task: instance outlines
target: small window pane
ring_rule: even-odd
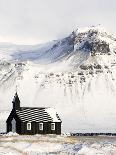
[[[43,123],[39,123],[39,130],[43,130]]]
[[[31,130],[31,123],[27,123],[27,130]]]
[[[51,130],[55,130],[55,123],[51,123]]]

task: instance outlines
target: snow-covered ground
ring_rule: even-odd
[[[10,133],[10,134],[0,136],[0,155],[45,155],[57,155],[55,154],[62,155],[116,155],[116,137],[99,136],[91,137],[77,137],[62,135],[39,135],[27,136],[23,136],[15,134]]]

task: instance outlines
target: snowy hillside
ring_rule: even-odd
[[[91,27],[87,28],[80,28],[73,32],[65,38],[41,45],[31,46],[18,46],[10,44],[11,45],[0,45],[0,111],[6,110],[10,111],[12,107],[12,103],[11,103],[15,90],[16,84],[18,87],[18,92],[21,102],[21,106],[40,106],[55,107],[61,118],[63,122],[62,127],[63,131],[74,132],[116,132],[116,117],[115,113],[116,103],[115,104],[116,96],[116,39],[102,28],[100,27]]]

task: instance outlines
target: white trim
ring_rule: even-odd
[[[31,130],[31,123],[27,123],[27,130]]]
[[[55,123],[51,123],[51,130],[55,130]]]
[[[39,130],[43,130],[43,123],[39,123]]]

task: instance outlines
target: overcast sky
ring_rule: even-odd
[[[62,37],[70,33],[71,31],[80,26],[82,27],[94,25],[102,24],[107,30],[116,35],[116,0],[0,0],[0,43],[1,41],[8,42],[12,42],[20,44],[34,44],[44,42],[46,42],[53,39],[57,39]]]

